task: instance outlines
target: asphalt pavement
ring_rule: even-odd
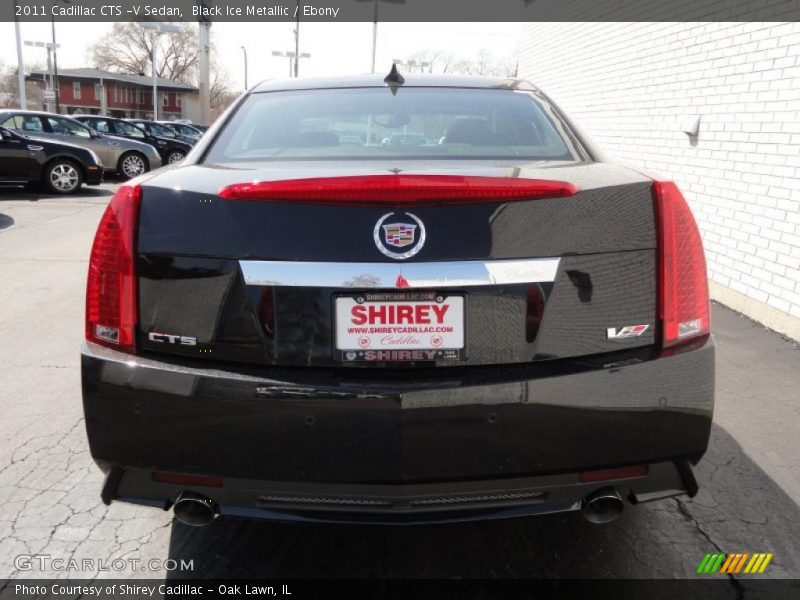
[[[482,523],[403,527],[277,524],[219,519],[209,527],[197,529],[173,523],[170,513],[118,503],[106,508],[99,499],[101,475],[90,458],[85,436],[80,397],[79,348],[82,338],[85,276],[90,245],[97,222],[116,185],[108,184],[65,198],[0,189],[0,473],[0,578],[95,577],[179,578],[184,577],[373,578],[692,577],[705,552],[772,552],[775,556],[763,576],[734,576],[722,597],[739,597],[755,577],[800,577],[800,367],[799,346],[720,305],[713,306],[713,328],[717,344],[717,408],[709,451],[696,470],[701,492],[693,499],[681,498],[628,508],[619,520],[605,526],[589,525],[578,513]],[[122,571],[102,570],[103,563],[85,572],[30,568],[17,557],[45,554],[53,558],[103,560],[106,567],[116,558],[137,559],[139,566]],[[147,561],[169,559],[192,561],[193,571],[170,571]]]

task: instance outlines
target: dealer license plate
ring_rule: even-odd
[[[335,297],[335,340],[336,358],[341,361],[425,361],[462,360],[465,342],[464,296],[458,295],[449,295],[430,292],[381,292]]]

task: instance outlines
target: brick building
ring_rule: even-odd
[[[91,68],[59,69],[59,96],[61,112],[67,114],[103,114],[115,117],[152,118],[153,109],[152,96],[152,77],[116,73]],[[199,117],[199,109],[198,88],[163,78],[158,79],[159,119],[167,120],[181,118],[197,121]],[[35,72],[27,76],[28,81],[38,82],[42,91],[48,87],[49,73]],[[47,103],[40,94],[43,105]]]
[[[683,190],[701,228],[707,257],[712,297],[793,338],[800,339],[800,23],[737,23],[733,22],[635,23],[532,23],[525,26],[520,57],[520,75],[530,79],[552,97],[615,159],[674,178]],[[698,135],[689,134],[699,122]]]

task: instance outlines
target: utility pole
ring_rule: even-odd
[[[379,14],[379,2],[394,4],[405,4],[407,0],[355,0],[358,2],[373,2],[374,6],[373,11],[373,25],[372,38],[371,61],[371,73],[375,73],[376,69],[376,58],[377,38]]]
[[[58,45],[56,41],[54,9],[59,2],[66,4],[72,4],[72,0],[53,0],[51,11],[51,27],[53,50],[53,64],[54,80],[53,85],[55,93],[55,97],[56,113],[60,114],[60,93],[58,79],[58,74],[57,51]]]
[[[47,71],[49,75],[49,88],[46,78],[45,81],[45,89],[53,94],[51,98],[43,98],[47,105],[47,109],[50,113],[55,111],[54,103],[55,99],[54,81],[55,81],[53,69],[52,58],[56,47],[50,42],[39,42],[25,41],[25,46],[46,48],[47,52]]]
[[[53,87],[55,94],[55,112],[60,115],[60,99],[58,77],[57,54],[57,47],[55,29],[54,17],[51,13],[52,42],[53,48],[53,74],[54,76]],[[53,5],[57,4],[57,0]]]
[[[297,0],[296,7],[296,26],[294,31],[295,37],[295,56],[300,58],[300,46],[299,42],[300,30],[300,4],[299,0]],[[294,76],[296,79],[299,75],[299,60],[296,59],[294,62]]]
[[[152,96],[153,112],[152,119],[157,122],[158,119],[158,97],[157,93],[158,85],[157,54],[157,48],[160,38],[160,34],[155,36],[153,41],[151,62],[152,66]]]
[[[377,42],[378,20],[379,0],[374,0],[373,30],[372,42],[371,65],[371,73],[376,73],[376,54]]]
[[[208,125],[210,120],[210,47],[209,42],[211,22],[207,21],[199,21],[199,28],[198,40],[199,50],[199,73],[198,82],[200,102],[200,117],[201,125]]]
[[[16,14],[17,1],[15,0],[14,5],[15,19],[16,46],[18,66],[17,65],[18,75],[19,96],[20,102],[20,109],[27,110],[27,102],[25,81],[24,62],[22,47],[22,42],[19,18]]]

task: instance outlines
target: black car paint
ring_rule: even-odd
[[[6,185],[39,182],[43,179],[46,166],[55,159],[68,159],[79,165],[82,170],[83,182],[88,185],[99,185],[103,180],[103,168],[95,160],[89,150],[71,145],[19,134],[2,127],[0,127],[0,176],[0,184]]]
[[[117,137],[139,141],[146,143],[154,147],[161,157],[164,165],[168,164],[168,159],[171,154],[175,152],[181,152],[185,157],[191,150],[192,146],[177,139],[170,138],[154,135],[149,132],[143,127],[135,123],[121,119],[110,117],[100,117],[88,115],[76,115],[72,117],[96,131],[96,121],[101,120],[106,121],[112,124],[119,122],[139,128],[142,131],[143,137],[137,137],[121,132],[116,131],[116,129],[112,132],[103,132],[103,134],[112,137]]]
[[[133,357],[94,345],[83,348],[82,367],[84,407],[91,452],[109,477],[105,490],[108,498],[162,506],[185,488],[216,498],[225,514],[263,518],[395,522],[421,522],[509,516],[509,507],[533,504],[529,501],[453,503],[440,515],[414,510],[398,514],[411,484],[431,484],[452,498],[483,489],[501,492],[527,477],[549,477],[546,486],[534,481],[532,489],[568,500],[562,511],[609,483],[579,484],[578,472],[634,464],[650,464],[650,477],[612,482],[626,495],[693,493],[689,463],[698,461],[707,448],[713,408],[713,344],[709,338],[691,351],[655,361],[648,349],[519,366],[385,371],[359,370],[342,374],[340,369],[252,369],[171,357]],[[221,488],[156,484],[135,474],[153,470],[222,475],[226,484]],[[654,464],[673,464],[676,473],[688,471],[679,484],[668,484],[655,475]],[[281,511],[267,514],[261,496],[280,497]],[[366,504],[380,492],[393,500],[388,506]],[[302,496],[329,497],[329,502],[302,501]],[[337,507],[337,515],[320,514]]]
[[[166,171],[143,183],[137,263],[140,286],[139,357],[88,344],[82,357],[84,409],[92,454],[109,476],[104,496],[155,505],[173,501],[180,488],[143,479],[149,470],[219,475],[226,481],[221,490],[187,487],[217,499],[224,514],[261,517],[357,520],[368,514],[392,523],[401,505],[373,506],[363,501],[388,487],[388,496],[403,499],[408,484],[440,484],[456,495],[484,488],[501,489],[522,477],[549,477],[547,492],[571,505],[608,483],[578,486],[579,471],[639,464],[651,465],[649,477],[613,483],[633,498],[697,492],[687,464],[700,460],[707,446],[713,410],[713,341],[706,337],[670,355],[660,354],[656,309],[656,241],[650,179],[631,170],[599,160],[603,155],[563,119],[585,162],[535,164],[483,161],[306,162],[223,165],[202,164],[206,149],[225,125],[224,120],[199,142],[183,166]],[[514,286],[469,289],[468,330],[498,351],[491,357],[470,346],[466,364],[359,365],[343,368],[331,359],[331,297],[340,290],[321,288],[266,288],[244,285],[239,259],[387,262],[372,242],[372,227],[386,208],[226,201],[216,196],[223,186],[245,181],[390,172],[457,174],[555,179],[576,183],[581,192],[572,198],[412,209],[431,230],[425,249],[406,262],[560,257],[557,279],[546,290],[545,321],[533,342],[524,341],[524,290]],[[509,516],[504,509],[531,501],[453,504],[445,514],[413,515],[406,521],[447,520],[462,515]],[[289,89],[383,85],[377,78],[267,82],[250,93],[275,93]],[[521,81],[424,78],[425,85],[536,89]],[[257,305],[263,293],[273,293],[288,309],[275,312],[275,336],[286,336],[280,344],[266,332]],[[319,512],[330,507],[296,498],[298,488],[307,495],[324,494],[356,500],[333,517]],[[621,343],[605,338],[606,327],[651,323],[647,335]],[[197,337],[197,346],[163,345],[147,339],[149,330]],[[502,336],[475,309],[504,306]],[[281,510],[274,512],[262,495],[291,488]],[[660,464],[667,464],[675,478],[661,475]]]

